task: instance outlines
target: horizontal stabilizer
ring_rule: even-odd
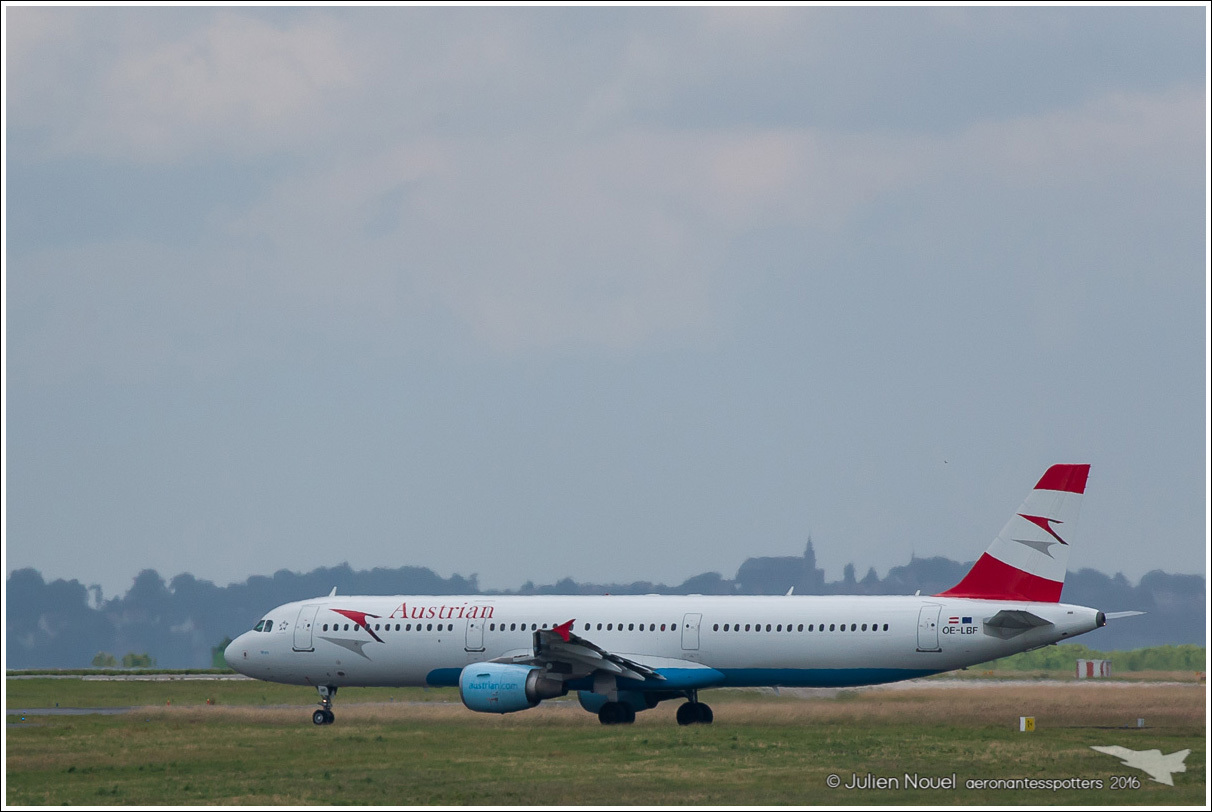
[[[1105,613],[1106,619],[1110,620],[1142,615],[1147,614],[1142,611],[1122,611],[1120,612]]]
[[[995,635],[1004,639],[1015,636],[1034,628],[1051,625],[1051,622],[1032,613],[1024,610],[1002,610],[984,621],[985,628]]]

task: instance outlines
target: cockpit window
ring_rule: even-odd
[[[264,632],[268,632],[272,631],[273,627],[273,620],[267,620],[265,624]]]
[[[254,631],[260,632],[265,630],[266,620],[262,620],[254,627]]]

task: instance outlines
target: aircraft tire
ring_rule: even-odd
[[[313,714],[312,719],[313,723],[318,726],[328,724],[330,723],[329,716],[329,712],[322,709],[317,709]]]
[[[623,724],[633,722],[634,720],[634,712],[630,707],[623,703],[617,702],[606,702],[598,712],[600,722],[605,725]]]
[[[679,725],[687,725],[700,723],[705,724],[712,724],[714,716],[711,708],[704,703],[698,702],[686,702],[677,709],[677,721]]]

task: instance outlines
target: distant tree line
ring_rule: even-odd
[[[1055,646],[1051,646],[993,661],[988,667],[1007,670],[1073,670],[1077,659],[1106,659],[1112,661],[1113,674],[1119,672],[1148,671],[1207,671],[1206,647],[1192,644],[1157,646],[1125,651],[1105,651],[1093,649],[1079,643]]]
[[[60,579],[47,583],[36,569],[17,570],[7,579],[5,592],[6,652],[8,668],[86,668],[99,653],[125,651],[132,657],[144,657],[164,668],[197,668],[221,665],[225,642],[251,627],[268,609],[283,603],[325,595],[335,586],[340,594],[705,594],[800,594],[932,595],[956,584],[972,565],[941,558],[912,558],[908,564],[893,568],[883,580],[871,568],[860,581],[848,564],[840,581],[827,582],[809,541],[802,556],[748,558],[731,580],[716,572],[701,573],[675,586],[642,581],[625,584],[579,583],[568,578],[549,585],[525,584],[517,590],[495,592],[479,590],[476,575],[444,578],[425,568],[411,566],[355,571],[345,564],[300,574],[285,570],[222,587],[185,573],[166,581],[154,569],[141,571],[127,594],[106,599],[98,587]],[[1147,615],[1115,621],[1092,634],[1088,642],[1106,649],[1128,649],[1169,644],[1203,644],[1206,626],[1206,583],[1203,576],[1150,572],[1134,587],[1121,573],[1112,577],[1088,568],[1067,574],[1062,600],[1109,611],[1141,610]]]

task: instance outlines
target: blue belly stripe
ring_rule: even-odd
[[[759,687],[772,686],[795,687],[852,687],[893,682],[933,675],[942,671],[933,669],[865,668],[819,669],[782,668],[772,669],[759,669],[670,668],[657,670],[666,680],[618,680],[619,689],[649,691],[661,691],[724,687]],[[439,668],[429,672],[426,677],[426,684],[436,687],[458,686],[461,668]],[[569,689],[592,690],[592,678],[569,681]]]
[[[459,679],[463,669],[459,668],[441,668],[430,671],[426,676],[426,683],[431,686],[436,687],[456,687],[459,683]]]
[[[760,669],[721,669],[726,680],[720,686],[731,687],[754,687],[773,686],[796,687],[852,687],[901,681],[941,673],[938,669],[861,668],[821,669],[800,669],[792,668]]]

